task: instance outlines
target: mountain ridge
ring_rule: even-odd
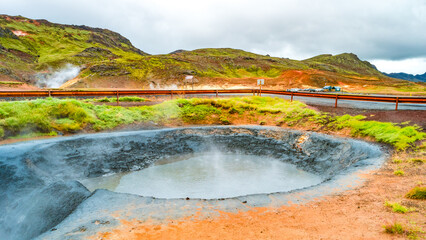
[[[426,82],[426,72],[423,74],[419,74],[413,75],[415,74],[410,74],[402,72],[398,72],[400,73],[382,73],[389,77],[401,79],[416,82]]]

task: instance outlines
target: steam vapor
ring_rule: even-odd
[[[73,65],[68,63],[65,67],[54,72],[46,74],[38,74],[36,77],[37,80],[36,83],[37,86],[43,88],[58,88],[63,84],[69,80],[73,79],[74,78],[78,75],[80,71],[80,67],[76,66]]]

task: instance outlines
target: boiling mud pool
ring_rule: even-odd
[[[161,161],[149,167],[139,171],[118,174],[82,180],[81,182],[91,191],[102,188],[117,192],[135,194],[143,196],[150,196],[160,198],[200,198],[204,199],[227,198],[253,194],[284,192],[318,184],[324,181],[321,177],[299,169],[294,165],[282,162],[273,158],[249,155],[209,153],[199,155],[193,155],[184,159],[169,159],[165,161]]]

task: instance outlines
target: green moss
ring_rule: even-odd
[[[123,97],[119,97],[119,102],[141,102],[148,101],[147,99],[139,97],[125,96]],[[104,97],[106,98],[94,99],[94,101],[99,102],[116,102],[117,100],[117,98],[110,98]]]
[[[414,164],[424,164],[426,161],[426,159],[418,158],[412,158],[414,159],[410,159],[409,161]]]
[[[408,208],[399,204],[400,203],[394,203],[386,201],[385,204],[386,207],[390,207],[391,208],[393,212],[400,213],[405,213],[416,210],[412,208]]]
[[[399,150],[407,149],[408,147],[413,146],[415,141],[422,140],[426,137],[426,133],[419,131],[422,129],[417,126],[409,126],[403,127],[395,126],[395,124],[387,122],[367,121],[363,121],[364,116],[357,116],[343,115],[345,116],[335,117],[333,126],[337,129],[350,128],[352,136],[368,136],[373,137],[376,141],[385,143],[390,144],[394,146]]]
[[[221,117],[220,115],[219,121],[222,123],[220,124],[226,125],[230,125],[231,123],[226,116],[222,115]]]
[[[392,163],[398,164],[402,163],[402,160],[400,159],[394,159],[393,158]]]
[[[355,54],[349,53],[344,53],[338,55],[332,56],[334,55],[327,54],[316,56],[312,58],[303,61],[308,64],[312,67],[317,69],[334,72],[337,72],[348,75],[353,75],[358,76],[363,75],[384,76],[368,62],[360,60]]]
[[[25,83],[19,82],[5,81],[0,81],[0,85],[21,85]]]
[[[406,197],[412,199],[426,199],[426,187],[423,187],[417,186],[412,189],[406,194]]]
[[[420,230],[422,229],[417,227],[410,229],[408,228],[403,226],[402,224],[398,222],[393,222],[395,223],[384,225],[383,227],[386,233],[391,234],[397,234],[406,236],[409,239],[418,239],[419,237],[419,233],[424,233],[424,231]]]
[[[394,174],[394,175],[398,176],[402,176],[406,173],[402,170],[400,169],[398,169],[393,172]]]
[[[202,120],[205,120],[207,116],[214,114],[216,114],[220,115],[221,111],[218,109],[210,105],[190,105],[188,104],[181,107],[180,117],[186,122],[195,122],[195,123]]]
[[[401,234],[405,233],[404,226],[403,228],[402,224],[396,222],[393,224],[383,226],[385,230],[386,233],[393,234]]]
[[[54,120],[53,124],[52,124],[55,129],[61,132],[68,132],[73,133],[82,130],[82,125],[77,122],[77,121],[67,118],[60,118],[62,119],[58,119]]]

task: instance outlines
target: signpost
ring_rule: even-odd
[[[264,85],[264,79],[257,79],[257,86],[258,84],[260,88],[259,91],[259,96],[261,96],[261,93],[262,85]]]
[[[194,90],[194,79],[193,81],[194,76],[190,75],[188,75],[185,77],[185,81],[188,82],[189,82],[190,79],[192,83],[192,90]]]

